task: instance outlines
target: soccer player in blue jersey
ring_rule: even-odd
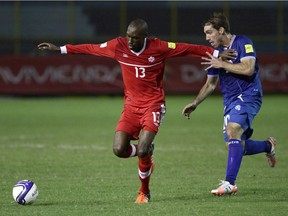
[[[214,13],[204,24],[204,32],[206,36],[206,40],[215,48],[220,50],[233,49],[237,52],[237,57],[233,60],[218,59],[209,54],[208,58],[203,57],[204,62],[201,63],[209,66],[205,69],[208,70],[206,83],[203,86],[196,97],[192,102],[185,106],[182,113],[185,117],[189,119],[190,113],[194,111],[200,103],[208,97],[215,89],[219,79],[224,101],[224,125],[223,129],[224,139],[228,147],[228,156],[226,172],[226,179],[220,181],[218,188],[212,190],[211,193],[217,195],[233,194],[237,192],[236,180],[240,167],[243,155],[252,155],[265,152],[270,166],[274,167],[276,163],[275,150],[276,141],[273,137],[260,141],[249,139],[253,133],[252,124],[254,118],[261,108],[262,100],[262,89],[258,71],[259,69],[255,49],[251,40],[247,37],[243,35],[234,35],[230,33],[230,26],[226,16],[221,13]]]

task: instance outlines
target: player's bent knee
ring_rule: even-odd
[[[113,153],[118,157],[122,157],[124,153],[124,151],[122,147],[117,145],[114,145],[113,148]]]
[[[148,156],[148,151],[143,149],[138,149],[138,155],[137,153],[138,157],[143,157],[141,158]]]

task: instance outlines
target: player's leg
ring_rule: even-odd
[[[140,129],[141,129],[140,124],[139,116],[133,111],[133,107],[131,107],[127,105],[125,105],[125,107],[123,111],[116,127],[115,134],[113,149],[114,154],[119,157],[124,158],[133,157],[137,156],[137,150],[138,146],[137,144],[133,144],[132,145],[131,140],[138,140]]]
[[[218,188],[211,191],[212,194],[217,195],[233,194],[237,192],[236,179],[241,165],[243,154],[243,149],[242,145],[241,136],[244,131],[243,126],[245,127],[245,119],[246,119],[245,115],[231,115],[227,114],[229,115],[224,116],[224,134],[225,140],[228,145],[228,155],[226,169],[226,176],[225,181],[221,181]]]
[[[135,202],[136,203],[145,203],[149,202],[150,198],[150,188],[149,190],[150,177],[153,171],[154,167],[153,161],[152,159],[153,149],[151,149],[153,144],[152,144],[155,137],[156,133],[150,131],[144,130],[143,130],[139,140],[138,149],[138,175],[141,182],[141,186],[139,190],[138,196]]]
[[[250,108],[247,110],[248,116],[247,120],[248,126],[246,130],[245,128],[245,131],[242,136],[242,140],[245,140],[244,150],[243,154],[246,155],[252,155],[262,153],[266,153],[266,158],[267,156],[268,163],[271,167],[275,166],[277,161],[276,158],[275,154],[276,140],[274,137],[269,137],[265,140],[257,141],[259,140],[253,140],[249,139],[254,131],[251,128],[252,123],[256,114],[257,113],[258,113],[260,109],[262,104],[261,99],[258,98],[251,101],[250,102],[248,106]]]
[[[116,131],[115,134],[113,149],[114,154],[119,157],[122,158],[135,157],[137,154],[137,145],[135,144],[131,144],[130,141],[132,140],[132,136],[129,134],[125,132],[121,131]]]
[[[242,135],[242,140],[246,140],[244,142],[244,150],[243,155],[253,155],[261,153],[266,153],[266,158],[267,156],[268,163],[271,167],[275,166],[277,161],[276,158],[275,151],[276,143],[276,139],[272,137],[269,137],[265,140],[260,140],[262,141],[249,139],[253,133],[253,129],[250,128],[250,125],[252,125],[253,120],[255,116],[254,114],[248,114],[248,117],[247,122],[249,122],[248,126],[244,133]]]
[[[151,173],[153,172],[154,166],[152,156],[154,148],[153,141],[158,131],[160,125],[164,117],[166,111],[164,103],[163,105],[157,105],[152,107],[144,112],[142,117],[141,124],[143,129],[139,140],[138,147],[138,156],[139,160],[138,167],[138,173],[141,184],[138,197],[135,202],[138,203],[147,203],[150,198],[150,193],[149,186]]]
[[[266,139],[268,140],[260,140],[262,141],[254,140],[250,139],[245,141],[244,151],[243,154],[246,155],[253,155],[261,153],[266,153],[267,161],[268,159],[268,164],[272,167],[274,167],[275,166],[277,161],[276,158],[275,152],[276,140],[272,137],[270,137]]]
[[[228,157],[227,162],[226,177],[226,181],[228,181],[231,185],[235,185],[235,182],[241,165],[243,153],[243,149],[242,145],[241,136],[244,131],[241,126],[240,124],[233,122],[229,122],[227,125],[226,131],[228,138]]]

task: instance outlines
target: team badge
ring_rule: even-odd
[[[235,108],[238,112],[239,111],[241,110],[241,105],[236,105]]]
[[[150,62],[154,62],[155,61],[155,57],[151,56],[148,58],[149,63]]]

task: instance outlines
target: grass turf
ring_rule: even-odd
[[[1,165],[0,180],[0,215],[56,216],[127,215],[198,215],[202,216],[215,215],[286,215],[288,210],[287,181],[288,177],[287,162],[287,107],[288,103],[287,96],[270,95],[264,97],[262,109],[254,121],[254,139],[262,140],[273,134],[278,140],[277,150],[278,163],[275,168],[270,168],[267,163],[264,154],[244,157],[237,182],[239,190],[237,196],[214,197],[210,195],[210,190],[217,186],[217,180],[225,177],[227,154],[222,136],[222,98],[218,96],[211,96],[192,114],[190,120],[186,120],[181,114],[182,108],[194,97],[182,96],[167,96],[167,113],[155,141],[154,159],[156,166],[151,179],[151,202],[145,205],[134,204],[140,184],[137,174],[137,158],[119,159],[112,154],[112,147],[115,126],[122,110],[123,104],[121,97],[83,97],[43,98],[0,98],[0,159]],[[39,187],[39,196],[36,202],[30,206],[22,206],[15,203],[12,197],[13,184],[22,179],[32,179]]]

